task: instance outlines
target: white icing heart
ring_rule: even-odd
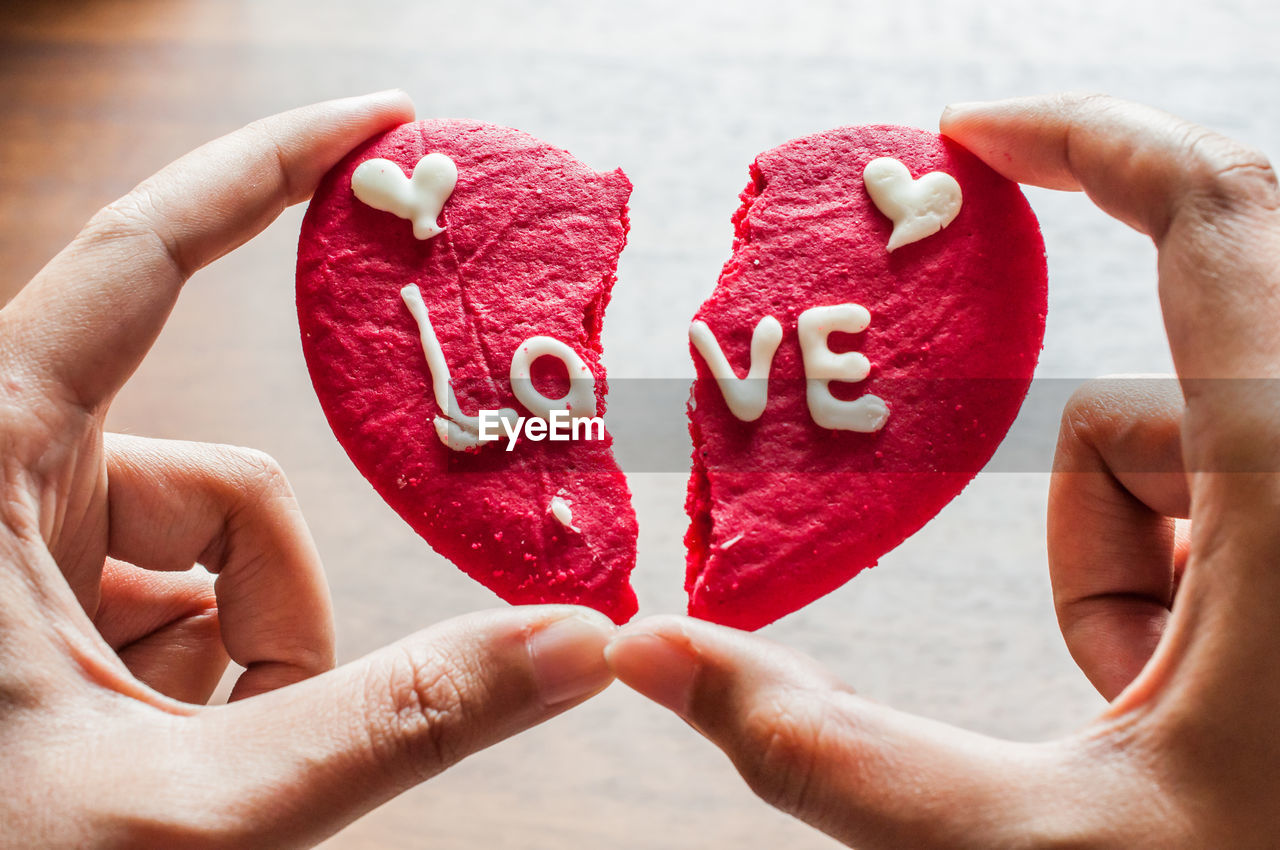
[[[882,156],[869,162],[863,172],[864,184],[875,206],[894,223],[894,227],[886,248],[889,252],[938,232],[952,222],[959,213],[962,202],[961,188],[955,178],[944,172],[931,172],[913,180],[907,167],[897,159]]]
[[[445,230],[437,221],[442,208],[454,189],[458,175],[457,167],[451,158],[441,153],[431,153],[419,160],[410,178],[405,176],[398,165],[390,160],[377,158],[365,161],[356,168],[351,179],[352,190],[360,201],[378,210],[385,211],[412,222],[414,236],[421,240],[432,238]]]

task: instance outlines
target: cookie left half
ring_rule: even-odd
[[[307,210],[299,241],[296,295],[303,350],[313,384],[330,426],[351,460],[389,505],[439,553],[508,602],[586,604],[622,624],[637,611],[629,576],[635,562],[637,525],[626,480],[612,456],[612,440],[603,425],[608,386],[601,360],[601,326],[628,230],[627,203],[632,186],[622,171],[595,172],[568,153],[517,130],[466,120],[429,120],[401,126],[355,149],[323,179]]]

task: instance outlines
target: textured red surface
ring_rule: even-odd
[[[636,522],[626,481],[610,454],[611,441],[521,442],[509,453],[504,440],[473,453],[453,452],[440,442],[431,423],[438,410],[415,322],[400,298],[402,286],[418,283],[449,365],[462,411],[509,406],[528,415],[512,394],[508,377],[511,353],[527,336],[551,335],[574,347],[595,375],[599,411],[603,413],[607,386],[600,358],[600,327],[627,230],[626,205],[631,187],[623,172],[596,173],[563,151],[517,131],[470,121],[434,120],[401,126],[353,151],[324,178],[309,207],[301,231],[297,271],[297,304],[303,347],[312,380],[331,427],[353,462],[388,503],[439,552],[505,600],[515,603],[560,602],[588,605],[623,623],[637,610],[628,577],[635,560]],[[458,163],[459,180],[441,215],[444,233],[424,242],[413,238],[410,222],[360,203],[349,188],[357,164],[377,156],[397,162],[406,174],[429,152],[444,152]],[[566,373],[546,357],[535,365],[535,385],[552,397],[561,395]],[[562,527],[547,509],[560,491],[572,505],[574,532]]]
[[[1019,189],[962,149],[933,133],[898,126],[847,127],[794,140],[757,157],[735,224],[734,250],[714,293],[696,316],[709,324],[740,376],[746,372],[752,329],[765,313],[780,319],[785,333],[773,364],[767,410],[757,422],[743,423],[731,415],[700,354],[690,412],[695,461],[686,505],[689,513],[687,590],[691,615],[740,628],[757,629],[837,588],[925,524],[984,467],[1006,433],[1026,393],[1042,343],[1046,301],[1046,268],[1039,226]],[[892,413],[884,429],[874,435],[821,429],[808,415],[796,318],[806,308],[853,301],[871,310],[871,326],[860,335],[833,334],[833,350],[862,350],[873,366],[866,382],[832,386],[841,399],[872,392],[886,401]],[[937,169],[953,175],[962,186],[963,208],[944,231],[889,253],[884,249],[893,225],[869,200],[861,176],[866,163],[879,156],[895,156],[917,177]]]

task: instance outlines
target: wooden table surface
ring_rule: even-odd
[[[1270,0],[1223,2],[1193,14],[1172,14],[1164,2],[1113,3],[909,0],[893,3],[655,0],[651,2],[341,2],[337,0],[8,0],[0,13],[0,293],[6,301],[102,205],[172,158],[251,119],[306,102],[397,85],[411,92],[422,115],[467,116],[518,127],[571,150],[598,169],[622,165],[635,183],[631,236],[604,334],[610,378],[687,380],[686,322],[711,288],[729,247],[731,213],[753,154],[793,136],[841,124],[887,122],[931,126],[947,101],[1066,89],[1104,90],[1157,104],[1280,153],[1278,14]],[[847,587],[763,632],[816,656],[874,699],[992,734],[1036,740],[1077,727],[1102,705],[1068,658],[1053,624],[1042,543],[1045,481],[1060,400],[1079,380],[1105,372],[1162,370],[1170,367],[1154,296],[1152,248],[1079,198],[1034,191],[1050,254],[1051,312],[1039,382],[1006,453],[932,524]],[[432,622],[497,602],[425,546],[355,473],[325,425],[302,363],[292,302],[293,259],[301,211],[294,208],[256,241],[195,276],[151,356],[111,410],[111,427],[140,434],[251,445],[273,453],[288,471],[324,556],[334,596],[341,656],[350,659]],[[582,708],[490,750],[380,809],[331,840],[331,848],[822,848],[833,842],[755,801],[723,757],[677,720],[618,686]],[[643,612],[681,611],[684,466],[631,474],[641,526],[637,587]]]

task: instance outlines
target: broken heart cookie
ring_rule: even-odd
[[[690,518],[686,585],[691,615],[749,630],[764,626],[840,586],[917,530],[960,492],[989,459],[1012,423],[1027,391],[1042,343],[1046,303],[1046,266],[1038,223],[1019,189],[960,147],[935,134],[900,126],[847,127],[791,141],[757,157],[736,215],[734,247],[713,295],[699,310],[690,332],[697,376],[688,411],[695,452],[686,505]]]
[[[302,225],[297,266],[297,307],[306,361],[321,405],[338,440],[373,487],[432,547],[508,602],[570,602],[594,607],[621,624],[637,610],[628,576],[635,562],[636,523],[625,478],[615,465],[603,423],[607,380],[601,363],[600,328],[626,234],[630,183],[620,170],[599,174],[563,151],[517,131],[472,121],[432,120],[402,126],[361,145],[323,178]]]

